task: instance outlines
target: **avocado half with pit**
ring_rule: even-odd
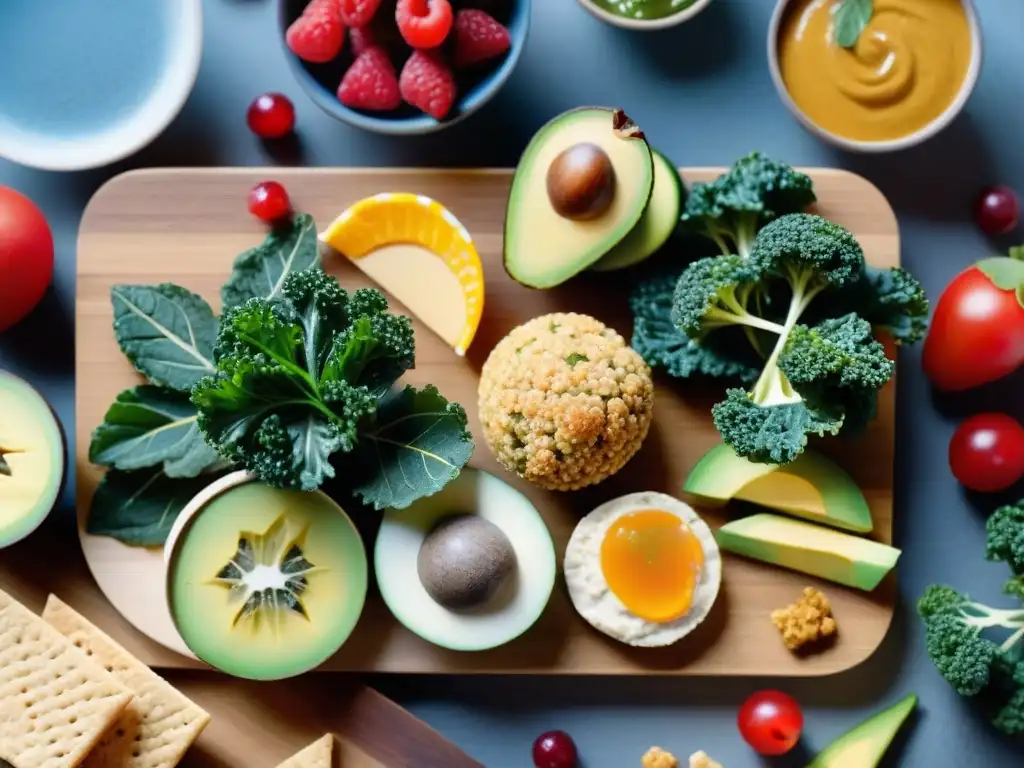
[[[50,513],[60,493],[65,467],[64,445],[61,429],[47,402],[31,385],[19,378],[0,371],[0,548],[12,545],[30,535]]]
[[[720,506],[731,500],[741,500],[840,529],[861,533],[872,532],[873,524],[869,506],[861,490],[847,472],[825,456],[808,449],[792,463],[781,466],[752,462],[737,455],[729,445],[719,444],[703,456],[691,471],[683,487],[684,492],[694,495],[704,506]]]
[[[216,481],[197,495],[178,516],[164,549],[167,566],[166,594],[173,623],[185,643],[198,659],[230,675],[259,681],[294,677],[321,665],[338,651],[353,631],[364,607],[368,581],[368,561],[357,529],[342,508],[321,491],[304,492],[271,488],[241,471]]]
[[[651,200],[655,172],[652,152],[641,129],[620,109],[588,107],[565,112],[542,127],[527,146],[515,171],[506,213],[503,261],[508,274],[523,285],[536,288],[552,288],[593,265],[629,235],[639,223]]]

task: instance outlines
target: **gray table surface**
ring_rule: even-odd
[[[893,156],[861,157],[835,151],[801,129],[777,99],[765,63],[765,39],[771,0],[717,0],[703,15],[676,30],[649,35],[617,31],[591,19],[571,0],[536,0],[530,41],[517,70],[501,94],[477,116],[432,138],[391,138],[368,135],[334,122],[309,102],[289,74],[277,35],[273,0],[206,0],[205,56],[197,85],[181,117],[150,147],[118,167],[75,174],[41,173],[0,161],[0,183],[21,190],[41,205],[55,233],[58,263],[53,290],[38,312],[0,338],[0,366],[29,378],[55,406],[73,441],[73,310],[76,232],[84,206],[104,180],[128,168],[151,166],[308,165],[512,166],[534,130],[557,112],[586,103],[625,106],[656,144],[680,165],[726,165],[749,150],[760,149],[794,164],[844,167],[864,174],[883,190],[899,214],[904,260],[936,298],[954,273],[1006,243],[988,243],[970,222],[970,201],[980,186],[1000,180],[1024,190],[1024,116],[1020,43],[1024,6],[1019,0],[982,0],[980,7],[986,46],[982,78],[966,112],[951,128],[925,146]],[[740,741],[734,713],[746,694],[770,684],[792,694],[806,707],[806,756],[876,709],[913,690],[922,697],[921,713],[886,764],[930,768],[1024,766],[1022,744],[999,736],[937,676],[924,654],[912,604],[926,584],[941,579],[995,601],[1004,569],[982,561],[984,515],[996,500],[965,497],[948,471],[945,446],[961,415],[992,407],[1024,413],[1023,375],[961,398],[937,400],[921,374],[918,349],[900,357],[897,454],[897,542],[905,551],[899,570],[901,601],[891,634],[875,657],[851,672],[819,680],[466,678],[374,678],[372,682],[491,768],[528,766],[531,740],[543,729],[564,728],[576,738],[586,768],[629,768],[652,743],[684,755],[703,748],[729,768],[804,764],[800,757],[764,764]],[[274,158],[245,130],[244,111],[255,94],[280,90],[296,102],[302,152]],[[72,519],[73,491],[66,489],[59,513]]]

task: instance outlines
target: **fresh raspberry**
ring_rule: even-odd
[[[350,44],[352,55],[357,58],[363,53],[369,49],[378,46],[375,35],[371,27],[367,26],[361,27],[353,27],[349,29]]]
[[[453,27],[453,12],[449,0],[398,0],[396,8],[396,21],[401,35],[410,46],[417,49],[429,49],[439,47],[445,40]]]
[[[371,21],[382,4],[382,0],[338,0],[342,19],[345,24],[352,27],[363,27]]]
[[[313,0],[306,7],[302,15],[291,24],[286,33],[286,44],[291,51],[302,60],[313,63],[322,63],[329,62],[337,56],[343,47],[345,30],[337,0]]]
[[[396,72],[386,52],[378,47],[368,49],[358,56],[346,72],[338,88],[337,97],[342,104],[351,108],[374,111],[388,111],[398,108],[402,101]]]
[[[511,38],[508,29],[484,11],[476,9],[462,9],[456,14],[454,24],[454,65],[458,68],[474,65],[499,56],[508,51],[511,45]]]
[[[405,102],[440,120],[447,116],[455,102],[457,91],[453,72],[436,53],[417,50],[412,54],[403,67],[399,82],[401,95]]]

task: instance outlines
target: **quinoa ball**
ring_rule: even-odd
[[[589,316],[573,313],[556,313],[538,317],[512,330],[492,351],[482,369],[479,391],[479,413],[486,441],[501,466],[548,490],[575,490],[602,481],[622,468],[640,447],[649,430],[653,408],[654,390],[649,367],[615,330]]]

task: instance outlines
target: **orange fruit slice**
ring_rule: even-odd
[[[447,208],[428,197],[407,193],[382,193],[357,202],[336,218],[320,235],[320,240],[349,259],[379,285],[402,303],[426,325],[453,347],[458,356],[464,355],[477,331],[484,306],[484,275],[479,255],[467,230]]]

